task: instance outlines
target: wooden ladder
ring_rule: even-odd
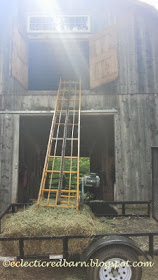
[[[67,207],[76,208],[77,211],[79,207],[79,170],[80,148],[80,121],[81,99],[81,82],[71,81],[68,82],[60,80],[55,109],[51,127],[43,171],[37,203],[37,210],[40,204],[41,206],[56,207]]]

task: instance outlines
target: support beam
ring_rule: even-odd
[[[0,114],[10,114],[27,115],[50,115],[54,114],[54,110],[44,111],[25,111],[27,110],[21,111],[12,111],[6,110],[4,111],[0,111]],[[108,115],[118,113],[118,110],[117,110],[113,108],[114,109],[100,110],[81,110],[81,115],[95,115],[106,114]]]

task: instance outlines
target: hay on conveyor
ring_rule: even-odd
[[[34,204],[25,210],[10,216],[4,223],[2,236],[15,237],[23,237],[42,236],[77,235],[83,235],[90,236],[99,232],[100,224],[98,220],[93,214],[88,206],[83,206],[85,207],[81,210],[77,212],[72,208],[63,208],[59,206],[54,208],[50,207],[39,207],[39,210],[36,210],[36,205]],[[59,253],[62,253],[62,240],[35,241],[31,240],[24,242],[24,252],[29,255],[34,254]],[[85,239],[76,239],[70,240],[68,245],[70,254],[77,253],[81,253],[91,240],[89,237]],[[3,254],[10,256],[19,255],[18,246],[18,241],[10,241],[8,242],[2,242],[1,246],[3,247]],[[107,232],[110,231],[107,227]]]

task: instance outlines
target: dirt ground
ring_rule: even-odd
[[[116,233],[133,233],[154,232],[158,232],[158,222],[153,219],[154,218],[134,217],[123,217],[119,218],[119,217],[111,219],[108,219],[104,217],[99,219],[102,223],[102,232],[106,232],[104,230],[104,224],[105,224],[109,223],[110,225],[111,232]],[[139,246],[142,250],[148,250],[148,237],[133,237],[134,240]],[[154,237],[154,249],[157,249],[158,251],[158,236]]]
[[[29,280],[27,279],[36,280],[38,279],[43,280],[87,280],[87,278],[86,269],[80,268],[28,268],[20,268],[22,269],[16,268],[3,268],[1,263],[0,268],[0,280]],[[143,271],[143,275],[142,280],[154,280],[158,278],[158,256],[153,259],[154,264],[153,268],[144,268]]]

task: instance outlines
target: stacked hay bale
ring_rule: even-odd
[[[99,232],[100,224],[98,220],[93,214],[88,206],[84,206],[84,208],[78,212],[74,209],[70,208],[54,207],[56,208],[48,207],[40,207],[38,211],[36,209],[36,205],[34,204],[25,210],[10,216],[4,223],[2,236],[13,237],[51,236],[72,235],[85,235],[89,237]],[[44,240],[40,241],[28,240],[24,242],[24,251],[26,255],[39,254],[62,253],[62,240]],[[81,253],[88,245],[93,239],[87,238],[85,239],[74,239],[70,240],[68,245],[70,254]],[[18,241],[10,241],[6,242],[2,242],[3,255],[13,256],[19,255]],[[107,227],[107,232],[110,232],[110,227]]]

